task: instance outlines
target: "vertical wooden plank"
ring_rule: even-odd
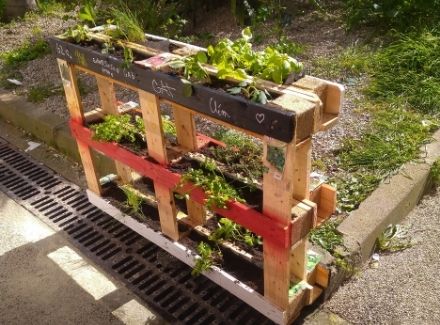
[[[309,199],[310,197],[310,182],[311,162],[312,142],[310,138],[303,141],[297,145],[294,165],[291,167],[294,169],[293,186],[293,197],[298,200]]]
[[[293,164],[295,160],[296,145],[295,147],[296,138],[291,143],[280,146],[269,139],[264,138],[264,148],[263,161],[268,170],[263,177],[263,213],[287,225],[291,219],[291,211],[293,203]],[[267,299],[281,308],[286,309],[289,304],[288,292],[290,285],[290,248],[282,248],[265,241],[263,242],[264,264],[264,294]],[[270,163],[271,147],[278,147],[278,151],[282,149],[284,153],[285,160],[283,164],[276,166]]]
[[[179,145],[186,150],[191,151],[197,150],[197,145],[196,130],[194,118],[194,114],[187,110],[179,109],[179,107],[172,104],[174,121],[176,129],[177,137]]]
[[[98,89],[100,97],[102,111],[106,114],[119,115],[119,112],[117,107],[115,90],[114,89],[114,84],[109,80],[96,74],[95,76],[97,81]],[[132,180],[132,172],[130,168],[119,162],[115,161],[115,165],[116,171],[118,175],[121,179],[123,183],[130,183]]]
[[[168,164],[168,157],[166,151],[166,143],[164,137],[161,118],[159,97],[145,91],[139,90],[139,98],[146,131],[146,139],[149,156],[161,164]]]
[[[57,59],[63,85],[67,102],[67,105],[71,118],[77,122],[84,123],[84,115],[75,71],[74,66],[61,59]],[[88,187],[90,190],[97,194],[101,194],[101,187],[99,181],[99,177],[96,172],[91,154],[90,148],[85,144],[79,141],[77,141],[78,148],[85,174]]]
[[[140,104],[144,121],[149,156],[154,159],[159,163],[164,165],[168,163],[168,158],[166,150],[166,144],[163,132],[159,98],[154,95],[141,90],[138,90],[139,94]],[[177,214],[175,205],[173,192],[159,183],[155,182],[154,185],[155,193],[157,201],[162,233],[174,240],[179,240],[179,234],[177,222]]]
[[[195,151],[198,149],[197,144],[197,135],[194,118],[194,114],[187,110],[182,109],[175,105],[172,104],[174,121],[176,129],[178,143],[184,150],[189,151]],[[186,202],[188,212],[188,216],[187,221],[194,226],[199,225],[203,225],[206,221],[206,210],[204,205],[197,203],[190,199],[187,199]]]

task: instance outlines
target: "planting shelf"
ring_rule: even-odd
[[[57,38],[52,38],[51,43],[58,61],[71,118],[70,127],[77,142],[86,177],[90,202],[191,266],[199,259],[193,251],[198,237],[209,242],[211,231],[207,228],[210,218],[224,217],[233,221],[262,239],[262,250],[257,255],[240,249],[227,239],[220,244],[222,251],[249,265],[259,277],[252,288],[245,284],[249,279],[242,280],[239,269],[232,275],[225,271],[229,267],[226,262],[223,268],[215,266],[202,273],[277,323],[287,324],[293,321],[304,306],[313,303],[328,283],[329,272],[319,263],[308,263],[307,235],[311,229],[331,215],[335,211],[336,191],[325,183],[310,189],[311,149],[312,134],[330,127],[336,122],[344,90],[340,85],[308,76],[303,77],[288,86],[257,79],[256,85],[276,95],[268,104],[262,105],[205,85],[192,85],[192,96],[184,96],[185,85],[176,75],[134,64],[125,68],[121,58],[103,54],[96,48],[109,37],[97,31],[91,37],[95,43],[79,45]],[[257,206],[230,200],[223,207],[206,206],[207,192],[189,183],[181,183],[182,173],[175,171],[172,162],[180,159],[188,152],[198,153],[208,145],[225,146],[221,143],[196,132],[195,119],[197,115],[260,139],[263,147],[262,162],[265,166],[263,177],[256,190],[262,201]],[[126,112],[143,118],[146,143],[144,151],[133,151],[120,144],[95,140],[90,127],[91,123],[98,123],[107,115],[118,115]],[[102,184],[93,162],[91,154],[92,148],[115,161],[116,177],[112,178],[112,186],[139,185],[145,178],[149,186],[135,189],[146,201],[150,214],[146,213],[144,221],[122,211],[123,200],[108,195],[109,188]],[[102,107],[85,114],[82,107],[76,76],[77,69],[96,76]],[[171,149],[163,132],[161,103],[171,106],[176,130],[176,140]],[[139,104],[119,109],[113,84],[135,90],[139,96]],[[146,57],[161,55],[162,51],[143,45],[117,41]],[[175,41],[169,41],[175,55],[203,49]],[[149,34],[149,41],[164,40]],[[216,69],[208,66],[209,73],[215,77]],[[184,199],[175,199],[177,193],[186,195]]]

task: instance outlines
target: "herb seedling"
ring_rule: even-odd
[[[202,165],[200,170],[191,168],[189,171],[182,175],[181,179],[177,187],[183,187],[186,183],[191,182],[196,186],[200,187],[205,191],[206,197],[205,202],[207,207],[211,209],[214,208],[220,208],[227,209],[227,202],[233,200],[241,202],[244,201],[239,195],[236,189],[226,182],[225,178],[221,175],[217,174],[217,167],[214,160],[207,158]]]
[[[143,215],[141,208],[141,206],[144,201],[144,200],[131,185],[126,184],[126,185],[121,186],[121,188],[126,196],[126,203],[131,209],[134,213]]]
[[[206,53],[201,51],[196,54],[187,57],[179,58],[170,62],[170,67],[175,70],[183,71],[183,75],[185,79],[191,82],[201,83],[204,82],[210,83],[209,75],[203,65],[207,63],[208,59]]]
[[[218,224],[218,228],[210,235],[209,239],[217,243],[220,240],[230,240],[241,241],[251,247],[261,244],[261,238],[257,236],[248,230],[244,228],[232,221],[226,218],[221,218]]]
[[[227,89],[227,92],[233,95],[238,95],[240,94],[249,99],[252,101],[263,104],[266,104],[268,99],[270,96],[269,92],[265,89],[261,90],[256,87],[255,82],[250,83],[246,81],[242,81],[238,86]]]
[[[194,267],[191,273],[194,276],[198,276],[204,272],[210,269],[211,266],[215,265],[215,259],[217,256],[221,258],[221,253],[219,250],[215,250],[208,244],[202,241],[198,245],[196,250],[200,257],[196,259]]]
[[[144,125],[142,117],[136,116],[133,123],[132,116],[128,114],[117,115],[119,116],[112,115],[108,115],[104,117],[104,121],[102,123],[91,125],[90,129],[94,130],[94,139],[106,141],[111,142],[115,142],[119,143],[124,142],[135,143],[138,139],[143,141],[144,137]]]

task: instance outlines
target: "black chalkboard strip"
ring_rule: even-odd
[[[156,71],[149,70],[133,64],[127,68],[123,66],[123,60],[113,56],[101,53],[91,48],[84,47],[53,37],[49,41],[56,57],[110,78],[157,95],[162,98],[166,99],[208,116],[216,118],[229,124],[261,135],[265,135],[284,142],[291,142],[295,133],[295,112],[252,102],[241,97],[228,94],[224,91],[201,85],[193,85],[193,95],[187,98],[184,94],[184,87],[179,77]]]

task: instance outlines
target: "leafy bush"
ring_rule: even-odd
[[[346,10],[346,20],[349,27],[352,27],[364,24],[385,28],[395,28],[401,30],[407,30],[413,27],[433,26],[438,23],[440,16],[440,0],[351,0],[346,0],[344,5]]]
[[[122,142],[127,142],[134,143],[138,140],[143,140],[144,125],[142,117],[136,116],[134,119],[134,123],[131,115],[127,114],[123,114],[118,116],[112,115],[106,115],[103,122],[98,124],[92,125],[91,128],[94,132],[94,138],[98,140],[121,143]]]

